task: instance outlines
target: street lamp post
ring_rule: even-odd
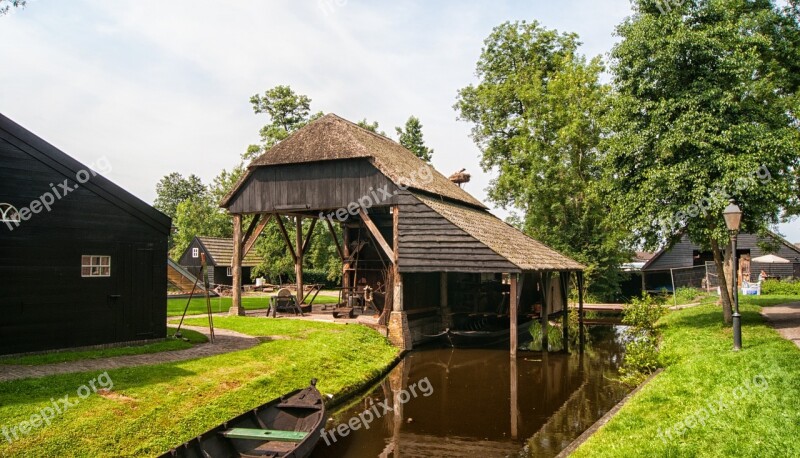
[[[733,323],[734,350],[740,350],[742,345],[741,328],[741,316],[739,312],[738,300],[737,243],[737,237],[740,227],[742,212],[740,208],[736,205],[732,198],[729,204],[725,209],[723,213],[724,219],[731,238],[732,274],[732,279],[733,283],[732,287],[733,313],[732,317]]]

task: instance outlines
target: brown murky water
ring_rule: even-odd
[[[363,397],[333,412],[326,428],[327,433],[317,447],[312,457],[434,457],[554,456],[617,403],[628,391],[615,380],[623,349],[612,326],[592,329],[592,344],[583,355],[556,353],[520,353],[514,363],[505,349],[452,349],[430,348],[412,352],[383,380]]]

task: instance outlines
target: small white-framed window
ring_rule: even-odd
[[[82,255],[81,260],[81,277],[110,277],[111,260],[111,256],[99,255]]]
[[[198,258],[199,256],[199,248],[195,247],[193,248],[192,249],[192,258]]]
[[[228,277],[232,277],[232,267],[228,266],[230,267],[227,267],[227,271],[226,272]]]

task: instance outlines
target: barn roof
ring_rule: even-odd
[[[449,221],[462,229],[476,239],[523,270],[584,270],[584,266],[535,240],[486,211],[444,200],[416,194],[419,200]]]
[[[234,241],[230,238],[203,237],[197,236],[196,238],[200,243],[210,257],[212,258],[209,263],[216,266],[230,266],[232,261]],[[263,261],[252,249],[242,260],[242,267],[253,267],[258,265]]]
[[[366,158],[380,171],[395,183],[401,185],[408,184],[410,188],[445,197],[480,208],[486,208],[481,202],[453,183],[431,166],[393,140],[372,132],[331,113],[316,120],[296,131],[250,163],[248,170],[233,189],[223,200],[220,205],[226,207],[254,168],[274,165],[304,163],[343,159]],[[425,179],[430,171],[431,180]]]

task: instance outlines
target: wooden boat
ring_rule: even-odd
[[[327,418],[322,396],[316,388],[316,379],[312,379],[308,388],[296,390],[236,417],[165,453],[161,457],[211,458],[248,457],[300,458],[309,456],[319,440],[321,432]]]
[[[497,346],[510,342],[510,326],[508,316],[488,314],[472,314],[467,319],[453,320],[458,321],[457,328],[448,328],[440,333],[426,336],[454,348],[487,347]],[[518,336],[523,337],[528,335],[532,320],[518,324]]]

